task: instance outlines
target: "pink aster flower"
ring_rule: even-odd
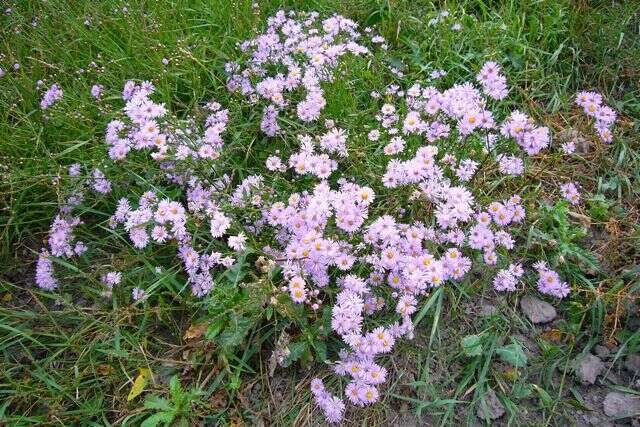
[[[111,271],[102,276],[102,281],[108,288],[112,288],[113,286],[117,285],[121,282],[122,278],[122,274],[120,272],[112,271]]]
[[[499,154],[496,158],[499,163],[499,169],[501,173],[508,175],[516,176],[521,175],[524,171],[524,165],[523,160],[515,156],[508,156],[503,154]]]
[[[563,298],[569,294],[570,290],[568,284],[561,281],[559,275],[554,271],[547,268],[538,269],[539,276],[538,285],[538,289],[541,293],[550,295],[559,298]]]
[[[573,205],[579,204],[580,200],[580,195],[575,184],[572,182],[561,184],[560,189],[563,197],[567,200]]]
[[[567,154],[572,154],[575,152],[576,148],[576,141],[572,139],[572,140],[566,142],[562,144],[561,148],[564,153]]]
[[[98,84],[94,84],[91,89],[91,95],[92,97],[97,99],[98,98],[102,95],[104,88],[103,86]]]
[[[493,285],[496,291],[501,292],[511,292],[515,291],[518,281],[516,275],[515,277],[509,269],[499,270],[493,280]]]
[[[216,238],[222,237],[226,232],[230,226],[231,220],[221,212],[217,212],[213,214],[210,223],[210,231],[213,237]]]
[[[93,172],[93,188],[96,192],[106,194],[110,192],[112,187],[111,186],[111,182],[107,179],[102,171],[96,168]]]
[[[146,294],[145,290],[139,287],[134,287],[132,290],[132,297],[134,301],[140,301],[146,299],[148,295]]]
[[[246,247],[246,241],[247,239],[245,233],[241,233],[235,236],[230,236],[228,239],[228,246],[237,252],[239,252],[243,251]]]
[[[36,274],[35,281],[38,287],[47,290],[52,290],[58,287],[58,282],[53,275],[53,265],[51,259],[49,258],[49,254],[46,250],[42,250],[38,258],[36,269]]]

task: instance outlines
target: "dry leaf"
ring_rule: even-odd
[[[225,390],[219,390],[218,392],[213,395],[212,396],[209,400],[209,401],[214,409],[221,409],[226,407],[227,403],[227,398]]]
[[[96,367],[96,369],[97,373],[101,375],[107,375],[109,374],[111,370],[111,366],[106,364],[101,364]]]
[[[190,326],[187,330],[184,335],[184,339],[186,340],[190,340],[200,338],[206,331],[209,325],[208,323],[204,323],[200,324],[195,324]]]
[[[232,417],[228,425],[228,427],[243,427],[245,424],[242,418],[238,417],[239,416],[235,416],[233,417]]]
[[[519,373],[517,369],[515,368],[508,368],[503,371],[503,377],[509,381],[514,381],[519,377]]]
[[[541,334],[540,337],[545,340],[550,342],[557,343],[561,343],[563,334],[560,330],[556,329],[552,329]]]

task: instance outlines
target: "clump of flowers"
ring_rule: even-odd
[[[337,169],[338,165],[336,161],[330,158],[328,154],[324,153],[318,154],[312,138],[307,135],[299,135],[298,138],[300,142],[300,151],[291,155],[289,159],[289,165],[298,175],[306,175],[311,174],[316,176],[321,179],[326,179]],[[330,138],[339,140],[334,144],[340,144],[342,151],[346,150],[345,142],[347,138],[342,135],[327,134],[322,138],[320,143],[323,147],[327,147],[330,142],[326,141]],[[283,165],[276,165],[279,167],[272,170],[283,170]]]
[[[132,297],[134,301],[141,301],[145,300],[147,297],[147,295],[143,288],[138,287],[134,287],[132,290]]]
[[[35,281],[38,286],[43,289],[48,290],[52,290],[58,287],[58,282],[54,275],[53,265],[50,256],[49,252],[43,249],[40,254],[37,261]]]
[[[594,92],[585,91],[577,93],[576,97],[576,104],[581,107],[586,115],[595,119],[594,127],[602,141],[607,143],[611,143],[613,139],[613,135],[611,129],[617,118],[617,113],[610,107],[603,103],[603,99],[601,94]]]
[[[99,193],[106,194],[110,192],[112,187],[111,182],[106,178],[104,174],[101,170],[96,168],[93,172],[92,186],[94,190]]]
[[[490,61],[485,63],[475,79],[482,85],[484,93],[488,96],[496,100],[504,99],[508,94],[506,78],[501,72],[500,64]]]
[[[153,101],[155,88],[151,82],[126,81],[122,93],[123,111],[107,125],[105,137],[110,166],[91,167],[83,178],[81,164],[70,165],[68,179],[80,181],[79,190],[67,197],[50,231],[48,248],[43,248],[37,264],[36,283],[43,289],[57,288],[51,257],[73,258],[88,249],[74,238],[73,229],[82,222],[73,210],[87,197],[113,197],[118,183],[109,179],[109,168],[126,168],[131,151],[148,154],[162,179],[161,188],[146,188],[119,198],[106,224],[132,251],[149,252],[161,248],[180,262],[185,284],[198,299],[211,294],[217,278],[235,266],[237,260],[253,251],[281,274],[278,296],[307,314],[328,308],[331,329],[342,341],[332,372],[347,379],[344,394],[351,405],[364,406],[376,403],[387,378],[382,356],[389,354],[400,339],[414,337],[414,318],[423,297],[439,287],[464,280],[474,267],[491,272],[493,288],[500,292],[513,292],[524,283],[526,260],[513,260],[519,228],[527,213],[520,195],[488,198],[477,175],[499,176],[501,181],[517,180],[525,171],[525,155],[535,155],[549,145],[550,129],[536,125],[528,115],[516,110],[503,117],[490,106],[508,95],[507,81],[498,63],[486,62],[473,82],[461,82],[442,88],[434,82],[402,81],[373,92],[378,110],[364,129],[348,129],[325,114],[326,96],[343,56],[374,56],[376,46],[385,47],[384,39],[370,29],[361,34],[356,23],[338,15],[322,20],[317,13],[279,12],[268,20],[266,32],[239,44],[240,59],[226,63],[227,87],[241,107],[262,112],[254,128],[265,140],[286,142],[284,150],[265,144],[259,170],[241,174],[225,159],[235,124],[231,113],[215,100],[205,104],[206,118],[195,115],[178,120],[166,105]],[[348,176],[355,142],[361,140],[376,145],[387,163],[381,177]],[[327,390],[319,378],[310,382],[314,399],[330,423],[340,422],[345,412],[345,400]],[[537,263],[539,292],[563,299],[570,288],[546,264]],[[401,211],[388,209],[390,199],[405,208],[423,208],[429,214],[410,220]],[[123,287],[121,272],[109,271],[99,279],[106,288]],[[130,292],[134,302],[151,298],[153,292],[136,286]],[[393,319],[383,324],[375,313],[390,311]],[[396,190],[412,194],[408,201],[395,197]],[[324,118],[323,129],[311,123]],[[570,187],[562,188],[566,198],[572,195]]]
[[[74,234],[75,227],[82,223],[79,217],[73,217],[63,214],[58,214],[52,222],[48,237],[48,249],[43,249],[39,256],[36,272],[36,284],[43,289],[51,290],[57,288],[58,282],[54,276],[54,271],[52,262],[50,258],[51,255],[57,257],[69,259],[83,254],[87,249],[86,245],[81,241],[77,240]]]
[[[508,268],[500,270],[495,276],[493,281],[493,285],[496,291],[502,292],[504,291],[511,292],[515,291],[520,277],[524,274],[524,270],[520,264],[511,264]]]
[[[531,119],[525,114],[519,111],[514,111],[510,116],[503,124],[501,128],[501,132],[503,136],[512,138],[530,155],[538,154],[541,150],[548,147],[550,140],[549,130],[545,127],[536,127]]]
[[[358,42],[360,34],[354,21],[338,15],[320,21],[318,12],[302,14],[279,12],[268,20],[268,26],[265,32],[253,39],[242,42],[239,47],[247,58],[245,61],[230,61],[224,67],[229,76],[227,86],[230,91],[245,97],[252,104],[264,104],[261,126],[262,132],[272,137],[280,130],[277,120],[278,116],[288,110],[295,111],[295,116],[303,122],[310,122],[318,119],[326,104],[322,82],[331,81],[342,56],[349,54],[358,56],[368,54],[370,50]]]
[[[345,409],[345,404],[341,399],[328,393],[325,389],[324,385],[320,379],[314,379],[311,383],[311,388],[315,401],[322,410],[328,422],[333,423],[337,423],[341,421],[343,417]]]

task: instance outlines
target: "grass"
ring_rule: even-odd
[[[122,248],[128,244],[104,226],[82,236],[86,242],[100,240],[95,249],[99,260],[69,271],[68,285],[55,292],[43,292],[32,286],[36,255],[65,190],[52,181],[75,161],[109,168],[105,160],[104,128],[122,104],[119,93],[125,79],[153,80],[159,97],[179,116],[196,110],[211,97],[232,104],[224,88],[223,64],[237,55],[235,44],[264,27],[265,19],[281,7],[343,14],[367,25],[377,25],[389,42],[390,63],[415,79],[424,78],[435,69],[447,70],[446,84],[470,78],[486,59],[502,62],[512,90],[503,112],[524,105],[532,116],[558,134],[571,128],[585,133],[593,148],[568,160],[555,151],[546,152],[531,167],[521,188],[513,188],[531,202],[529,218],[520,236],[527,241],[526,253],[554,259],[576,291],[570,299],[557,305],[563,320],[544,332],[528,323],[517,307],[517,295],[499,296],[478,277],[437,290],[422,304],[416,340],[404,343],[385,362],[394,375],[379,405],[350,412],[352,423],[372,425],[402,419],[405,411],[416,411],[427,424],[473,423],[475,408],[488,388],[496,390],[508,412],[503,421],[515,425],[563,425],[575,422],[575,411],[585,407],[581,389],[570,374],[573,359],[598,344],[609,345],[619,362],[640,349],[637,311],[639,240],[640,147],[637,137],[640,127],[640,5],[636,2],[465,0],[448,2],[348,0],[260,1],[257,11],[249,1],[58,1],[14,1],[11,12],[0,16],[0,67],[8,73],[0,81],[0,422],[9,425],[136,425],[154,414],[167,412],[179,419],[218,425],[266,424],[281,425],[316,423],[318,415],[309,397],[307,380],[325,368],[315,360],[324,350],[315,348],[288,370],[269,376],[268,353],[290,323],[281,312],[264,313],[273,283],[252,282],[255,286],[236,294],[221,281],[213,298],[196,302],[188,294],[178,265],[155,274],[155,265],[165,265],[170,253],[141,254]],[[343,75],[329,94],[326,112],[351,129],[367,126],[362,113],[378,109],[369,96],[372,87],[380,89],[394,79],[363,60],[347,61]],[[622,116],[613,146],[598,144],[588,124],[571,102],[578,89],[597,89]],[[129,271],[128,281],[145,284],[157,297],[153,304],[131,305],[101,297],[96,276],[112,267]],[[268,153],[262,150],[251,111],[231,111],[247,118],[246,128],[232,137],[235,147],[229,156],[239,176],[246,176],[262,164]],[[379,147],[364,141],[346,163],[347,172],[376,181],[384,168]],[[576,180],[589,195],[582,207],[573,210],[554,202],[558,182]],[[140,184],[161,188],[141,158],[131,170],[116,172],[124,193]],[[63,86],[66,95],[50,114],[39,111],[38,79]],[[154,407],[126,398],[141,367],[152,371],[144,392],[165,399]],[[512,342],[525,349],[529,363],[516,369],[500,357]],[[109,217],[112,207],[103,202],[85,207],[85,215],[98,225]],[[105,98],[96,103],[88,94],[94,82],[106,86]],[[445,6],[450,10],[449,24],[426,25]],[[479,299],[498,308],[496,315],[480,316],[477,312]],[[382,192],[380,201],[386,210],[396,199]],[[469,342],[482,346],[482,354],[475,354]],[[460,32],[449,29],[452,22],[463,24]],[[497,197],[496,191],[481,196],[487,199]]]

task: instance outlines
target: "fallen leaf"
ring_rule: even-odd
[[[540,337],[546,341],[547,341],[555,343],[560,343],[562,340],[563,333],[559,330],[557,329],[553,329],[540,334]]]
[[[5,293],[2,298],[3,301],[6,302],[10,302],[12,299],[12,294],[10,293]]]
[[[512,382],[516,380],[519,376],[519,371],[515,368],[508,368],[503,371],[503,375],[505,379]]]
[[[139,373],[137,377],[134,381],[133,385],[129,394],[126,401],[130,401],[134,399],[143,392],[146,385],[151,374],[150,370],[146,368],[140,368]]]
[[[101,375],[107,375],[110,373],[111,369],[110,365],[105,364],[101,364],[96,367],[96,369],[97,373]]]
[[[209,324],[207,323],[204,323],[200,324],[195,324],[190,326],[187,330],[184,335],[184,339],[186,340],[190,340],[199,338],[207,331]]]
[[[226,393],[224,389],[221,389],[208,400],[211,404],[213,408],[218,410],[226,407],[227,403],[227,398]]]
[[[228,425],[228,427],[243,427],[245,424],[243,420],[239,416],[236,416],[232,417]]]

